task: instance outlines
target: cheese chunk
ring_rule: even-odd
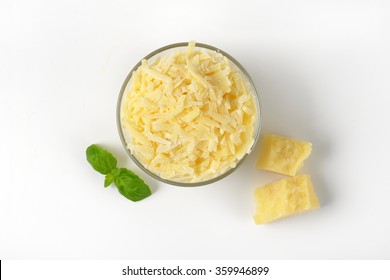
[[[122,105],[121,112],[122,125],[128,139],[128,147],[133,155],[149,170],[163,178],[179,182],[198,182],[210,179],[220,175],[229,169],[234,167],[251,149],[254,143],[255,121],[257,112],[254,96],[247,81],[241,72],[225,57],[220,53],[202,50],[196,47],[195,42],[190,42],[187,48],[169,54],[163,55],[152,61],[144,60],[139,68],[132,73],[131,81],[125,90],[125,100]]]
[[[320,207],[320,205],[309,176],[307,175],[303,175],[280,180],[266,185],[256,190],[254,195],[257,206],[256,212],[254,219],[256,224],[261,224],[269,222],[292,215],[315,209]]]
[[[308,158],[311,153],[312,148],[312,144],[308,142],[301,141],[286,137],[274,135],[267,135],[263,137],[262,146],[259,159],[258,158],[257,166],[258,168],[283,174],[291,176],[295,176],[298,169],[303,166],[303,161]]]

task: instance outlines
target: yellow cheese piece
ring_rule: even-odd
[[[139,68],[132,75],[131,82],[125,92],[125,101],[121,110],[121,115],[124,131],[128,133],[130,139],[128,147],[134,156],[148,169],[163,178],[183,182],[199,182],[218,176],[234,166],[250,150],[254,143],[254,125],[256,118],[256,108],[253,95],[250,90],[249,85],[241,73],[222,54],[215,52],[203,51],[195,47],[195,42],[190,42],[186,49],[162,56],[153,61],[144,60]]]
[[[321,207],[309,176],[307,174],[298,176],[280,180],[266,185],[256,190],[254,195],[257,206],[256,212],[254,219],[256,224],[261,224],[269,222],[292,215],[319,208]]]
[[[298,140],[286,137],[274,135],[267,135],[263,137],[262,146],[257,164],[258,168],[291,176],[295,176],[298,169],[302,167],[304,160],[308,158],[312,150],[312,144],[308,142]]]

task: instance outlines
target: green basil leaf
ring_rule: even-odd
[[[115,177],[114,179],[114,176],[110,173],[105,176],[104,187],[106,188],[111,185],[114,181]]]
[[[130,200],[134,201],[138,201],[143,199],[151,195],[151,191],[148,185],[139,177],[133,172],[125,168],[120,168],[118,176],[114,180],[119,192],[124,196]]]
[[[109,173],[114,169],[116,168],[117,162],[116,158],[110,153],[102,148],[94,144],[90,146],[89,146],[86,151],[87,160],[95,170],[105,175]]]
[[[121,172],[120,169],[116,168],[114,168],[110,173],[106,174],[104,183],[104,187],[108,187],[109,186],[113,183],[115,179],[119,174]]]

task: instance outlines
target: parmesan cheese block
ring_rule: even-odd
[[[256,224],[260,224],[269,222],[292,215],[315,209],[321,207],[309,176],[303,175],[277,181],[259,188],[255,192],[255,199],[257,206],[256,212],[254,219]]]
[[[253,95],[250,91],[248,83],[241,73],[220,53],[200,50],[195,47],[195,42],[190,42],[187,48],[177,52],[160,57],[153,61],[144,60],[141,65],[133,74],[125,93],[121,114],[123,128],[130,136],[128,143],[128,148],[131,152],[147,169],[165,179],[180,182],[198,182],[210,179],[222,174],[233,166],[249,152],[254,143],[254,125],[257,112]]]
[[[274,135],[266,135],[263,137],[262,146],[257,164],[257,167],[263,169],[291,176],[295,176],[298,169],[302,167],[305,159],[308,158],[311,153],[312,148],[312,144],[308,142],[301,141],[286,137]]]

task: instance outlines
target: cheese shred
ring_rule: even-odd
[[[254,126],[256,110],[254,98],[249,89],[248,83],[241,73],[231,64],[227,58],[216,52],[206,51],[197,49],[194,42],[190,42],[187,48],[169,55],[160,57],[151,63],[144,59],[141,65],[133,74],[126,91],[121,113],[123,128],[130,138],[128,146],[131,152],[147,169],[165,179],[180,182],[199,182],[213,178],[222,174],[229,169],[235,167],[237,162],[250,150],[254,142]]]

